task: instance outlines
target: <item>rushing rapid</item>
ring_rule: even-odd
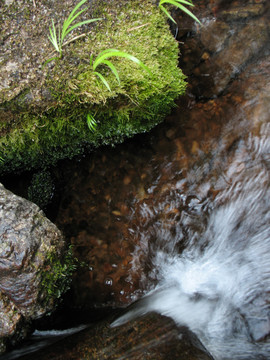
[[[269,177],[270,161],[270,126],[264,125],[261,129],[259,136],[249,136],[241,146],[241,150],[245,149],[246,157],[244,163],[239,162],[239,146],[235,151],[230,167],[223,176],[231,179],[226,187],[220,191],[215,199],[213,208],[208,212],[205,228],[198,240],[190,233],[184,251],[180,254],[173,250],[169,253],[166,241],[176,242],[169,236],[164,238],[164,231],[157,240],[152,251],[152,278],[156,276],[156,282],[144,297],[136,303],[121,317],[111,325],[117,326],[135,317],[154,311],[170,317],[180,326],[186,326],[195,333],[214,359],[270,359],[270,303],[269,299],[270,289],[270,185]]]

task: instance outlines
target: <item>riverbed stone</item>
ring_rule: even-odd
[[[61,233],[45,216],[38,206],[12,193],[0,185],[0,297],[0,338],[4,344],[7,342],[15,343],[25,337],[29,330],[29,326],[32,320],[36,319],[53,310],[57,302],[55,294],[48,294],[48,284],[44,282],[44,274],[48,274],[52,271],[54,264],[51,263],[52,254],[60,259],[64,252],[65,248],[65,243]]]
[[[205,51],[212,53],[217,53],[223,49],[225,45],[225,41],[229,38],[230,34],[230,26],[226,22],[214,19],[213,19],[206,25],[208,26],[203,26],[200,31],[200,35],[201,41],[203,45],[206,50]]]
[[[270,30],[269,23],[269,6],[266,1],[262,1],[258,2],[254,1],[245,2],[241,1],[223,2],[217,0],[209,2],[199,2],[196,14],[202,22],[202,26],[196,26],[192,23],[182,22],[183,16],[179,11],[176,15],[176,19],[179,26],[179,32],[178,37],[179,41],[184,43],[180,60],[180,66],[187,71],[186,74],[190,76],[189,83],[195,96],[199,98],[211,98],[216,97],[227,89],[231,82],[257,57],[266,53],[269,49]]]
[[[211,360],[212,358],[197,338],[186,329],[178,329],[171,319],[155,314],[151,314],[117,328],[111,328],[110,323],[111,318],[97,324],[93,327],[82,331],[63,340],[58,343],[34,353],[22,357],[21,360],[29,360],[38,359],[42,360],[53,359],[62,360],[71,359],[75,360],[86,359],[92,360],[109,359],[121,359],[134,360],[138,359],[151,360],[166,360],[170,359],[187,360]]]

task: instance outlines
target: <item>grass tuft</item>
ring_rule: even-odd
[[[71,39],[67,42],[65,43],[64,41],[68,34],[73,30],[83,25],[98,21],[102,19],[100,18],[91,19],[79,22],[71,26],[71,24],[75,21],[77,17],[87,10],[87,8],[82,9],[78,12],[79,8],[88,0],[82,0],[76,5],[66,20],[65,19],[62,28],[61,32],[60,30],[60,26],[58,27],[58,31],[57,33],[56,29],[53,19],[52,22],[52,27],[49,28],[49,33],[48,37],[55,49],[59,54],[60,59],[62,56],[62,49],[66,44],[71,42],[77,39],[79,37],[75,37]],[[55,59],[56,58],[52,58],[48,60],[47,59],[46,63]]]
[[[193,7],[194,5],[191,0],[160,0],[159,4],[159,8],[176,24],[176,22],[172,17],[170,14],[163,5],[164,4],[168,4],[173,5],[177,7],[184,12],[194,19],[194,20],[200,24],[202,24],[201,23],[197,17],[188,9],[182,4],[184,4]]]
[[[147,72],[151,75],[152,75],[151,71],[150,70],[144,63],[134,56],[126,52],[121,51],[116,49],[107,49],[99,53],[94,62],[93,63],[93,58],[91,54],[90,61],[90,65],[93,66],[94,74],[97,75],[111,93],[111,89],[107,81],[101,73],[96,71],[96,68],[100,65],[107,65],[115,76],[119,84],[120,84],[120,78],[118,72],[116,68],[111,61],[107,59],[113,57],[118,57],[125,58],[137,64]]]

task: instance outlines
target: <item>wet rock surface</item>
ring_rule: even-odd
[[[0,250],[0,339],[4,343],[10,339],[14,343],[24,338],[29,330],[29,326],[32,320],[40,317],[55,307],[55,298],[49,301],[45,301],[47,294],[47,289],[41,285],[41,272],[46,263],[48,254],[53,250],[60,255],[63,251],[65,246],[62,235],[55,225],[50,222],[35,204],[17,196],[7,190],[1,184],[0,189]]]
[[[30,360],[39,358],[40,360],[51,359],[59,360],[74,359],[89,359],[93,360],[110,359],[145,359],[165,360],[170,359],[187,360],[207,360],[212,358],[194,336],[193,336],[186,330],[179,331],[170,319],[153,314],[132,322],[120,328],[111,328],[109,322],[105,321],[92,328],[87,329],[61,341],[57,344],[40,351],[32,355],[30,354],[19,359],[24,360]]]
[[[226,2],[218,1],[199,1],[196,5],[196,15],[203,18],[203,27],[197,28],[193,24],[181,14],[176,17],[179,28],[178,40],[183,43],[181,50],[182,55],[180,59],[180,65],[189,77],[189,83],[193,93],[196,97],[203,98],[215,98],[223,93],[234,79],[250,64],[256,62],[259,57],[269,53],[269,4],[263,0],[257,1],[252,0],[248,1],[230,1]]]

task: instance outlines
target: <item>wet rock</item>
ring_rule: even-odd
[[[229,20],[233,20],[246,19],[252,17],[256,17],[264,13],[264,7],[263,2],[264,4],[267,2],[263,1],[256,1],[253,3],[251,2],[245,6],[241,4],[238,5],[231,9],[226,10],[226,9],[222,11],[222,16]]]
[[[207,26],[203,26],[200,32],[201,41],[203,45],[206,50],[204,50],[211,53],[215,52],[216,53],[220,51],[224,48],[225,44],[225,42],[228,38],[230,35],[230,27],[227,23],[213,19],[213,20],[208,23]]]
[[[167,360],[167,359],[190,360],[209,360],[213,358],[206,351],[195,336],[194,336],[185,329],[177,329],[173,322],[169,319],[158,315],[152,314],[118,328],[111,328],[108,321],[99,324],[93,328],[86,329],[81,332],[61,341],[57,344],[37,352],[32,355],[29,354],[19,359],[24,360],[40,359],[41,360],[52,359],[58,360],[75,359],[73,360],[86,359],[96,360],[105,359],[125,359],[129,360],[144,359]]]
[[[53,253],[60,257],[66,247],[62,236],[60,232],[45,216],[36,205],[13,194],[0,185],[0,236],[1,240],[0,245],[0,338],[4,344],[8,340],[14,343],[23,338],[28,331],[28,326],[32,320],[40,317],[47,312],[52,310],[56,304],[56,300],[55,295],[49,296],[47,287],[43,282],[43,275],[46,271],[45,267],[50,265],[47,258]]]
[[[201,71],[201,73],[209,73],[210,76],[213,76],[214,88],[208,89],[208,98],[212,93],[218,94],[224,90],[229,82],[236,74],[240,73],[242,69],[252,57],[260,53],[269,40],[269,31],[268,24],[263,22],[258,24],[257,20],[251,22],[238,32],[232,36],[229,40],[228,46],[216,56],[211,59],[211,73],[206,69],[210,67],[209,62]],[[247,48],[242,46],[243,43],[248,44]]]
[[[213,1],[207,5],[200,3],[198,4],[199,10],[197,14],[204,25],[200,27],[196,26],[190,22],[189,37],[181,30],[182,19],[183,15],[179,14],[177,18],[180,29],[178,39],[183,42],[182,51],[182,57],[180,60],[181,67],[187,71],[186,74],[191,76],[189,82],[193,90],[194,96],[201,97],[212,98],[217,96],[226,90],[231,81],[239,75],[250,62],[259,55],[265,56],[269,51],[269,42],[270,38],[269,23],[269,8],[266,1],[260,1],[240,2],[236,1],[228,2]]]
[[[14,304],[10,301],[8,297],[1,293],[0,294],[0,311],[1,315],[0,322],[0,330],[1,328],[0,337],[0,354],[5,351],[8,343],[15,344],[27,336],[29,332],[29,327],[26,321],[24,320],[22,315],[18,311]]]

